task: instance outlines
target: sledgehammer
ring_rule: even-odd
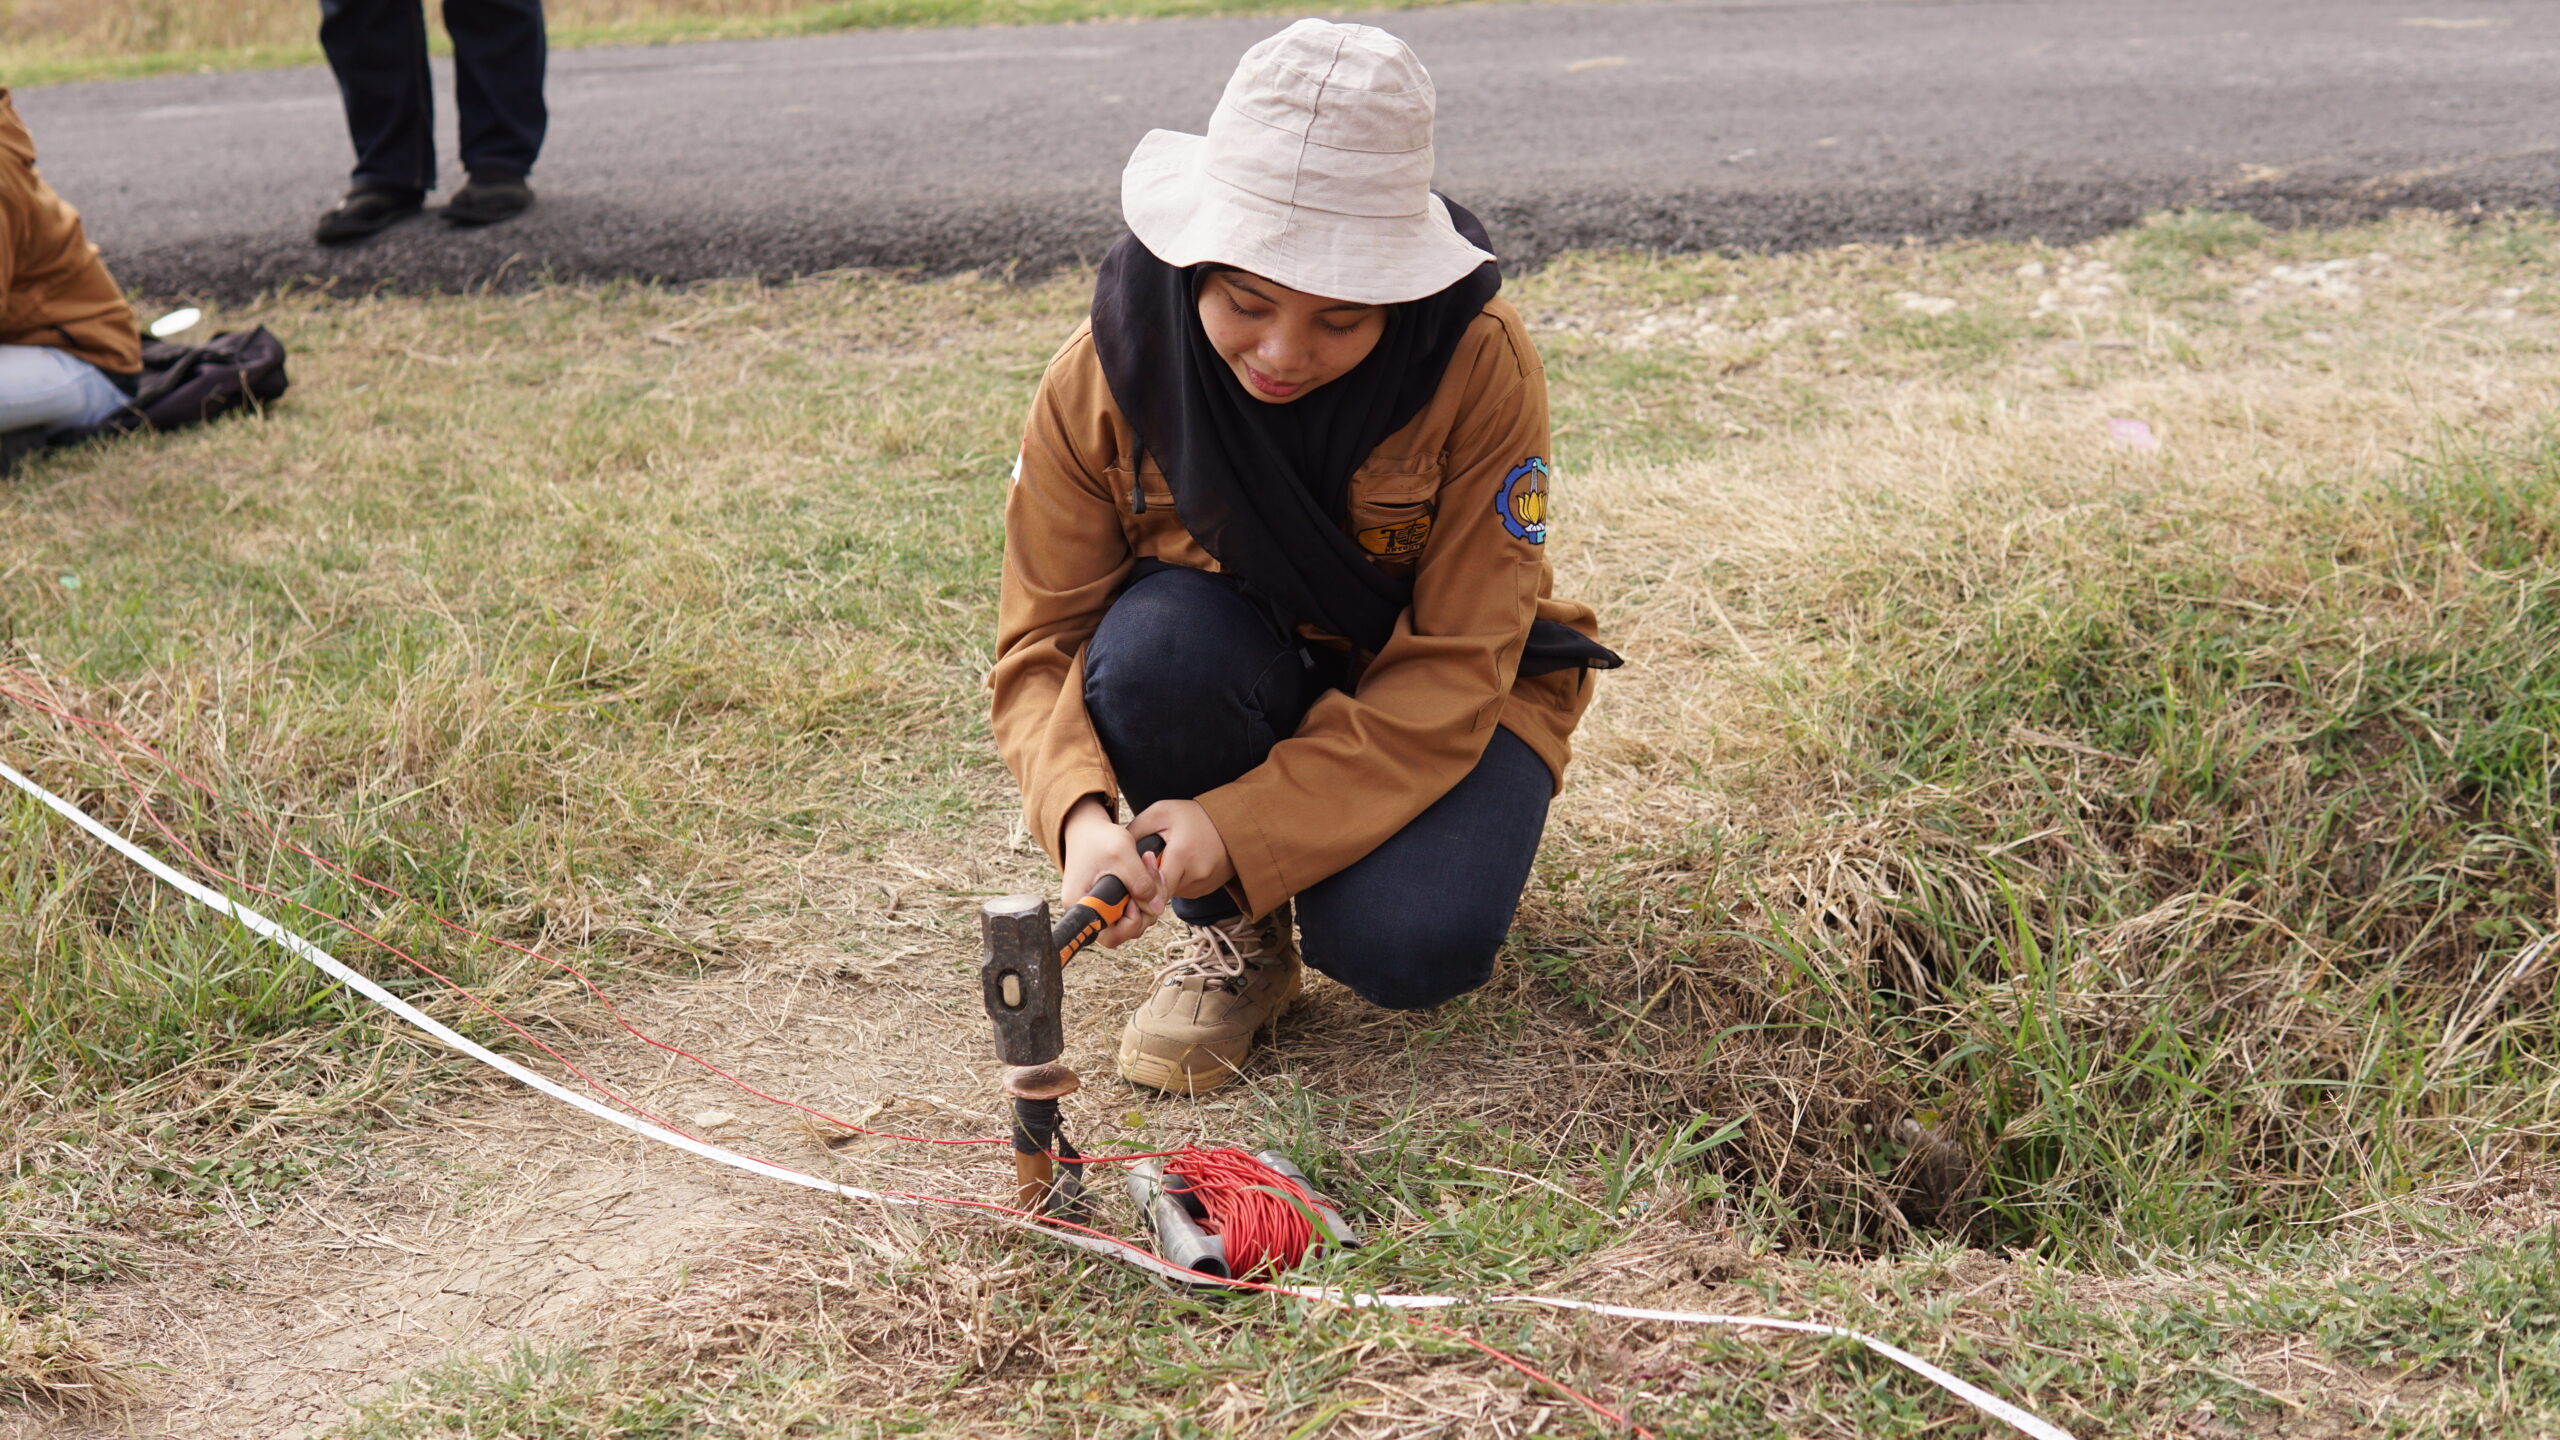
[[[1076,1206],[1083,1190],[1076,1151],[1062,1134],[1058,1101],[1081,1086],[1074,1072],[1063,1063],[1062,971],[1065,964],[1127,912],[1128,888],[1118,876],[1105,876],[1052,928],[1046,900],[1030,895],[1004,896],[982,904],[982,988],[986,1009],[995,1029],[998,1058],[1008,1066],[1002,1084],[1013,1101],[1017,1207],[1038,1214],[1061,1214]],[[1161,853],[1163,837],[1147,836],[1137,844],[1141,855]],[[1063,1177],[1055,1173],[1058,1159],[1069,1164]]]

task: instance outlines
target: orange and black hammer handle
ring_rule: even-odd
[[[1101,876],[1090,893],[1068,909],[1055,927],[1051,939],[1062,967],[1110,926],[1124,917],[1130,904],[1128,886],[1116,875]],[[1161,854],[1166,845],[1161,833],[1141,837],[1136,846],[1141,856]]]

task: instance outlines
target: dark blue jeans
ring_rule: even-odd
[[[1337,661],[1308,647],[1226,577],[1177,567],[1147,574],[1120,593],[1085,651],[1085,704],[1130,805],[1139,811],[1161,799],[1189,799],[1235,780],[1259,764],[1341,674]],[[1554,784],[1538,754],[1507,729],[1497,728],[1478,765],[1452,789],[1371,853],[1295,897],[1304,961],[1381,1007],[1423,1010],[1485,984],[1531,871]],[[1177,916],[1194,924],[1235,914],[1236,902],[1224,892],[1174,904]]]
[[[356,153],[353,182],[431,191],[437,183],[425,0],[321,0],[320,41],[338,83]],[[543,86],[548,44],[539,0],[443,0],[443,17],[453,42],[461,161],[476,176],[524,178],[532,170],[548,126]]]

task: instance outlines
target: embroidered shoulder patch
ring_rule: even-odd
[[[1427,513],[1408,520],[1357,531],[1356,539],[1365,552],[1373,556],[1392,558],[1416,554],[1425,549],[1435,518]]]
[[[1542,458],[1531,457],[1509,472],[1497,494],[1495,508],[1503,526],[1513,537],[1541,546],[1546,538],[1547,495],[1549,468]]]

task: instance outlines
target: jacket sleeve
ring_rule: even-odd
[[[0,311],[9,308],[22,260],[20,238],[29,223],[31,195],[27,171],[13,155],[0,151]],[[5,90],[0,90],[0,99],[5,99]]]
[[[1496,504],[1514,470],[1550,452],[1544,375],[1534,358],[1504,344],[1484,346],[1464,411],[1451,432],[1432,530],[1416,570],[1413,602],[1350,693],[1328,691],[1257,769],[1198,798],[1229,850],[1247,912],[1257,916],[1369,853],[1467,776],[1482,755],[1509,692],[1546,577],[1538,542],[1511,532]]]
[[[1022,791],[1026,825],[1054,859],[1062,862],[1062,820],[1082,796],[1116,794],[1108,761],[1083,705],[1082,652],[1134,562],[1106,478],[1113,442],[1094,405],[1072,403],[1069,357],[1084,341],[1080,336],[1053,362],[1035,399],[1007,502],[996,661],[991,676],[995,743]]]

